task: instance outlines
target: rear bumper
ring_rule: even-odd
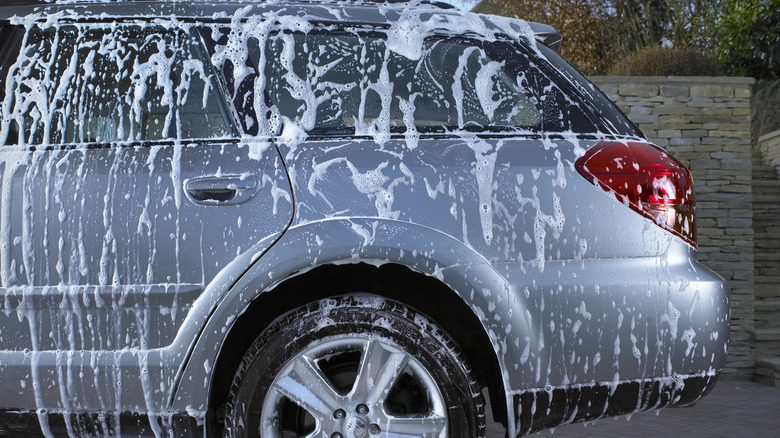
[[[515,394],[512,399],[516,421],[515,436],[525,435],[559,425],[593,420],[604,417],[629,414],[650,409],[657,409],[667,406],[680,406],[691,405],[710,392],[717,379],[717,375],[703,375],[699,376],[687,375],[668,378],[646,379],[618,382],[613,384],[577,385],[558,388],[534,389]]]
[[[514,264],[506,264],[499,267],[510,285],[510,314],[499,322],[492,321],[492,329],[505,349],[500,356],[509,378],[511,392],[534,388],[586,385],[596,382],[618,382],[692,375],[714,375],[722,369],[726,359],[730,325],[729,287],[725,281],[693,259],[673,261],[652,258],[628,258],[549,262],[543,272]]]
[[[529,433],[564,423],[589,420],[667,406],[691,404],[710,390],[725,363],[730,327],[729,287],[725,281],[698,263],[692,251],[679,257],[594,259],[575,261],[550,261],[542,271],[515,264],[499,265],[500,274],[511,284],[512,313],[499,357],[509,383],[507,405],[514,423],[509,425],[510,436]]]

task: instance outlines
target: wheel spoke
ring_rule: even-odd
[[[403,370],[409,360],[409,356],[402,352],[388,350],[380,341],[372,340],[367,343],[362,356],[356,381],[351,393],[366,394],[366,403],[370,406],[375,406],[384,400]]]
[[[383,429],[387,431],[387,437],[392,438],[421,437],[427,438],[440,437],[445,435],[447,424],[447,418],[444,416],[434,415],[423,417],[389,417]]]
[[[285,375],[277,379],[274,383],[274,389],[278,392],[306,410],[319,421],[328,418],[339,406],[341,397],[316,364],[308,356],[301,355],[295,359],[292,369]]]

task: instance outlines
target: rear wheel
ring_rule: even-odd
[[[246,354],[234,378],[227,400],[225,424],[227,436],[276,438],[289,437],[372,438],[393,435],[415,437],[484,437],[484,401],[467,364],[449,337],[426,318],[399,303],[372,296],[345,296],[314,303],[290,313],[276,322],[259,337]]]

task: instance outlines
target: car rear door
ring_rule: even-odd
[[[0,308],[0,362],[0,393],[16,395],[0,399],[0,408],[127,409],[143,401],[149,407],[165,405],[176,369],[166,370],[152,382],[147,374],[144,352],[172,344],[195,301],[218,272],[259,240],[282,233],[293,215],[290,184],[277,150],[268,144],[238,141],[234,125],[198,35],[184,23],[70,24],[51,27],[42,24],[3,30],[16,38],[4,55],[0,148]],[[117,360],[106,368],[93,362],[96,355],[119,350],[135,352],[136,361]],[[138,383],[122,389],[122,381]]]

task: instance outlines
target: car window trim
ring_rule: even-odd
[[[208,50],[201,34],[198,30],[198,26],[196,25],[190,28],[188,32],[191,36],[196,44],[196,49],[200,57],[209,73],[209,80],[214,90],[218,93],[217,100],[218,105],[228,127],[230,136],[238,137],[241,132],[238,116],[234,107],[227,99],[227,94],[220,74],[212,62]]]

